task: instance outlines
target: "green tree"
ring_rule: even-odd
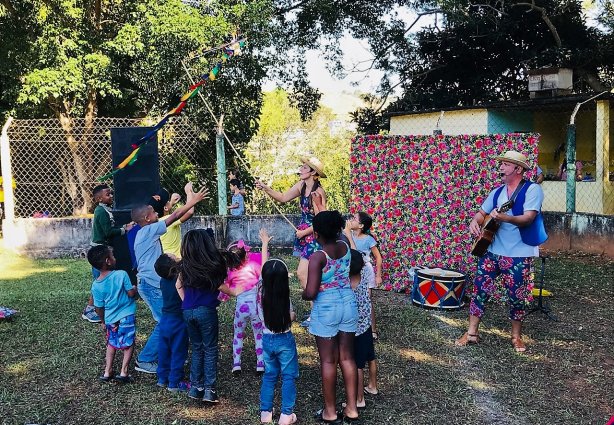
[[[359,113],[356,117],[361,129],[379,127],[383,116],[389,111],[410,110],[479,104],[485,102],[528,98],[527,70],[545,67],[568,67],[574,70],[574,93],[601,92],[610,88],[614,81],[614,52],[611,34],[604,31],[602,27],[589,27],[580,1],[572,0],[517,0],[509,1],[489,0],[476,2],[471,0],[420,0],[413,3],[419,17],[387,39],[372,38],[370,42],[375,58],[366,66],[386,71],[378,92],[383,101]],[[415,32],[421,19],[427,15],[437,18],[434,23]],[[384,107],[387,97],[394,89],[399,95],[397,99]],[[611,10],[611,0],[598,1],[604,11]],[[602,13],[602,21],[607,25],[607,13]]]
[[[300,164],[299,157],[303,155],[314,155],[322,161],[328,178],[320,180],[328,196],[328,208],[347,212],[349,195],[349,155],[351,135],[346,131],[331,135],[329,124],[337,119],[331,109],[322,106],[306,121],[301,120],[300,111],[292,104],[286,91],[279,89],[272,92],[265,93],[259,129],[247,146],[246,155],[250,165],[250,174],[258,177],[271,184],[273,188],[282,192],[288,189],[298,181],[296,174]],[[250,210],[257,213],[271,213],[275,212],[270,199],[262,193],[253,191],[251,195]],[[278,206],[282,211],[288,213],[298,213],[297,206],[294,202]]]
[[[171,99],[186,88],[181,62],[189,53],[222,42],[232,26],[221,16],[206,16],[177,0],[159,1],[91,1],[29,0],[18,2],[4,0],[0,22],[1,34],[4,41],[1,48],[2,68],[2,104],[11,106],[16,117],[55,116],[61,124],[70,150],[69,163],[57,165],[63,170],[73,203],[74,214],[81,214],[90,210],[90,188],[85,184],[94,180],[92,163],[93,155],[86,141],[96,115],[139,115],[167,109]],[[77,119],[84,119],[84,132],[78,135],[75,130]],[[201,68],[209,64],[202,58]]]

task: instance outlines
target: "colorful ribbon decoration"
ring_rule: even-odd
[[[235,40],[221,47],[222,53],[221,61],[216,64],[207,74],[202,75],[200,81],[190,86],[188,92],[181,97],[180,102],[176,107],[171,110],[141,138],[131,146],[133,150],[128,157],[127,157],[110,172],[98,178],[97,181],[102,181],[107,180],[126,167],[134,164],[137,160],[141,147],[147,144],[168,121],[171,117],[180,115],[187,103],[190,99],[197,95],[203,85],[208,81],[214,81],[217,77],[223,65],[232,57],[241,53],[241,49],[245,46],[245,39]]]

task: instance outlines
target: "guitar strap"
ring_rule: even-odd
[[[526,183],[524,179],[519,182],[519,183],[517,187],[509,199],[509,201],[515,202],[517,196]],[[496,195],[493,200],[494,206],[496,209],[496,204],[499,196],[501,192],[505,187],[505,185],[501,186],[499,190],[498,189]]]

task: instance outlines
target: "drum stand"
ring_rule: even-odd
[[[548,257],[548,255],[540,255],[541,263],[541,275],[539,285],[539,294],[537,298],[537,306],[530,310],[528,314],[538,311],[544,313],[550,320],[554,321],[558,321],[558,318],[554,315],[549,307],[544,302],[542,293],[544,285],[545,268],[546,260]]]

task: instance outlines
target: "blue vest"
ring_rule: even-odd
[[[538,246],[544,243],[548,238],[545,228],[543,218],[541,211],[539,211],[532,223],[524,227],[519,227],[522,242],[530,246]],[[512,208],[512,214],[515,216],[521,215],[525,212],[523,206],[525,201],[526,193],[530,185],[535,184],[527,181],[518,193]],[[505,185],[503,185],[496,190],[493,199],[493,205],[492,209],[495,209],[497,201]]]

